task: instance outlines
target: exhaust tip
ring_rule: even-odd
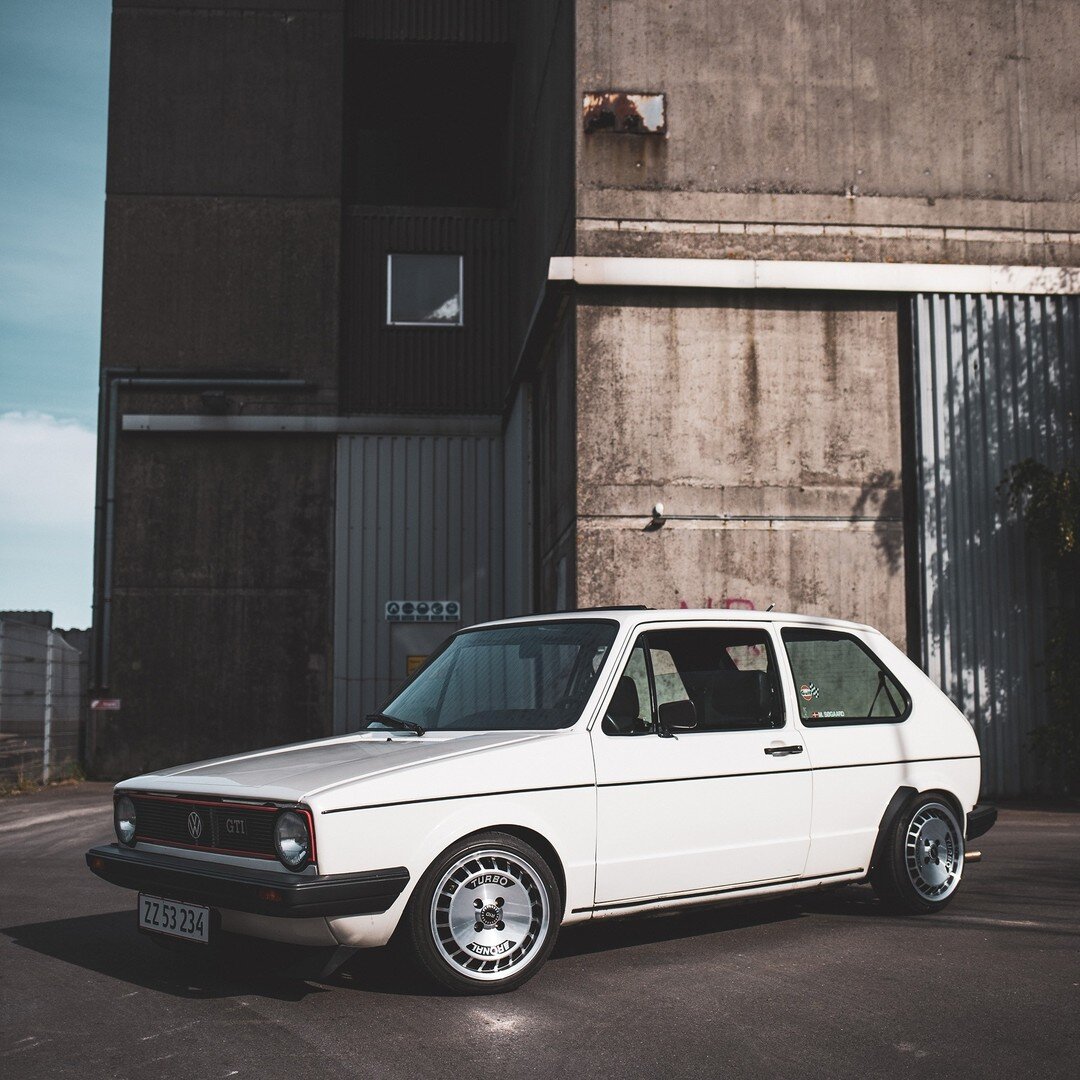
[[[965,863],[977,863],[981,861],[983,857],[981,851],[969,851],[965,853],[964,858]]]

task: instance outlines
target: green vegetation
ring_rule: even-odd
[[[1076,670],[1076,659],[1080,652],[1080,494],[1080,472],[1072,463],[1057,472],[1029,458],[1007,470],[1002,486],[1006,492],[1010,510],[1019,517],[1043,557],[1048,577],[1048,595],[1057,599],[1048,610],[1046,670],[1051,719],[1032,734],[1032,750],[1060,779],[1069,795],[1080,793],[1080,682]]]

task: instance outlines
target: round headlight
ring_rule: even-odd
[[[295,870],[302,868],[309,859],[311,850],[311,840],[307,822],[302,815],[292,811],[285,811],[278,816],[275,823],[275,845],[279,858],[286,867]]]
[[[134,804],[131,798],[125,795],[116,800],[114,811],[114,820],[116,835],[121,842],[126,845],[131,845],[135,843],[136,823],[136,813]]]

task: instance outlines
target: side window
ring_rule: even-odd
[[[776,669],[768,634],[764,629],[702,628],[651,632],[647,634],[659,705],[669,701],[690,700],[698,732],[757,729],[783,727],[784,721]]]
[[[774,659],[767,631],[752,629],[702,628],[650,631],[639,640],[615,690],[602,726],[607,734],[642,734],[654,731],[648,681],[651,668],[657,708],[673,702],[690,702],[694,733],[784,727],[782,703]]]
[[[644,639],[639,639],[618,681],[602,723],[602,730],[608,735],[626,735],[647,734],[653,732],[652,711]]]
[[[795,684],[801,720],[806,725],[853,722],[895,722],[906,718],[910,700],[903,688],[864,644],[851,634],[815,629],[787,628],[782,633]]]
[[[650,649],[650,657],[652,664],[658,706],[666,703],[688,699],[690,695],[687,691],[671,653],[667,650],[653,645]]]

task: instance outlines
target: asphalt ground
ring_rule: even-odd
[[[0,1077],[23,1080],[39,1077],[328,1078],[717,1077],[1070,1077],[1080,1077],[1080,813],[1006,810],[993,831],[978,841],[985,861],[968,867],[962,889],[947,912],[922,918],[884,916],[866,887],[658,917],[603,922],[565,930],[547,967],[517,993],[484,999],[443,996],[414,981],[387,949],[356,954],[335,976],[319,981],[284,980],[258,973],[259,944],[223,969],[162,950],[135,929],[135,895],[96,879],[83,864],[87,847],[113,838],[108,786],[85,784],[0,800]]]

